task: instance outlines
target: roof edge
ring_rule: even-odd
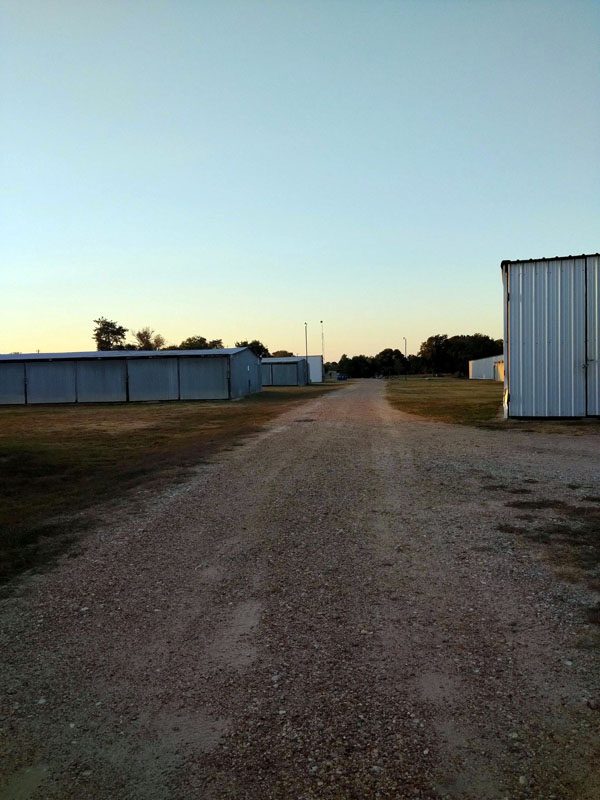
[[[506,259],[501,261],[501,268],[503,269],[507,266],[513,264],[530,263],[545,262],[580,259],[583,258],[600,257],[600,253],[591,253],[585,254],[582,254],[565,256],[545,257],[525,259]]]

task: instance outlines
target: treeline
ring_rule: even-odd
[[[359,355],[351,357],[343,354],[338,362],[330,362],[325,365],[326,369],[333,369],[348,377],[358,378],[385,377],[409,374],[450,374],[458,376],[468,376],[468,361],[498,355],[503,352],[503,339],[495,339],[483,334],[478,333],[471,335],[458,335],[449,337],[445,334],[435,334],[421,344],[418,354],[405,356],[399,349],[387,348],[374,356]]]
[[[203,336],[198,335],[189,337],[178,344],[167,344],[164,337],[149,327],[145,327],[137,331],[130,330],[114,321],[101,317],[94,321],[93,337],[98,351],[119,350],[140,350],[147,351],[170,350],[193,350],[220,349],[224,347],[222,339],[207,339]],[[266,346],[259,340],[255,339],[250,341],[244,340],[235,343],[235,347],[248,347],[259,357],[268,357],[272,355],[277,357],[294,356],[292,352],[285,350],[276,350],[271,354]],[[127,333],[131,334],[132,341],[127,341]]]

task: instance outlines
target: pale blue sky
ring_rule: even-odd
[[[309,350],[320,353],[320,318],[325,320],[326,358],[399,346],[406,335],[411,353],[427,335],[481,332],[501,336],[501,260],[599,251],[600,247],[600,2],[540,2],[324,0],[229,1],[5,0],[0,10],[0,64],[2,184],[0,247],[2,274],[0,351],[92,349],[92,318],[103,315],[134,329],[149,325],[175,343],[194,333],[222,339],[259,338],[272,348],[304,351],[304,321],[309,322]]]

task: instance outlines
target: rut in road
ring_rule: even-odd
[[[511,488],[527,478],[543,496],[565,494],[564,476],[590,483],[599,479],[594,440],[519,436],[421,421],[393,411],[384,399],[381,381],[360,381],[282,416],[268,431],[201,470],[197,479],[139,522],[124,522],[91,540],[83,556],[40,581],[30,597],[18,600],[20,626],[46,608],[46,624],[36,629],[9,677],[24,697],[33,687],[53,704],[53,721],[17,714],[13,734],[38,770],[40,797],[76,797],[329,798],[553,798],[586,800],[599,797],[596,698],[600,697],[596,649],[575,646],[589,627],[583,612],[588,590],[557,583],[549,565],[498,526],[518,513],[507,504]],[[28,688],[18,683],[30,647],[44,654],[44,663],[28,667]],[[62,727],[73,716],[86,733],[70,745]],[[89,600],[86,612],[74,611],[84,591]]]

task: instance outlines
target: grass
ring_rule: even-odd
[[[503,384],[495,381],[448,378],[432,378],[420,376],[408,376],[408,381],[401,377],[389,380],[387,384],[387,396],[392,405],[401,411],[439,421],[526,433],[563,434],[575,436],[600,434],[600,419],[591,417],[579,419],[512,419],[504,420],[502,412]]]
[[[474,425],[492,422],[501,417],[503,384],[499,382],[483,380],[472,381],[450,378],[426,378],[419,376],[408,376],[407,381],[402,378],[388,380],[387,385],[387,397],[391,404],[401,411],[444,422]]]
[[[113,499],[142,484],[159,486],[186,479],[192,468],[215,452],[238,445],[246,437],[257,432],[278,415],[298,404],[340,388],[336,384],[301,387],[274,387],[240,401],[32,406],[0,407],[0,479],[2,487],[2,502],[0,506],[0,583],[10,579],[24,570],[48,565],[72,546],[78,535],[90,522],[81,512],[94,503],[107,498]]]

